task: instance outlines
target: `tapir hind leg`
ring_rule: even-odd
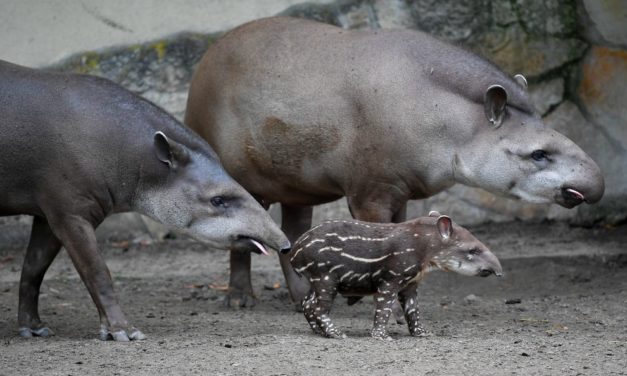
[[[61,246],[61,242],[52,232],[45,217],[34,217],[30,238],[23,265],[20,279],[19,296],[18,316],[19,332],[22,337],[43,336],[48,336],[53,334],[51,330],[40,320],[38,309],[38,302],[41,284],[46,271],[59,252]]]
[[[281,203],[282,215],[282,229],[292,244],[306,231],[310,228],[311,224],[313,208],[310,206],[289,206]],[[301,309],[301,303],[310,291],[310,286],[307,280],[298,276],[295,272],[290,262],[291,253],[285,254],[279,254],[280,263],[286,280],[292,301],[296,303],[297,309]]]
[[[101,255],[98,251],[94,227],[97,223],[93,223],[78,215],[62,215],[48,218],[50,226],[56,237],[60,239],[67,251],[82,280],[86,286],[99,312],[101,325],[100,334],[100,340],[106,340],[111,339],[117,341],[140,340],[145,338],[144,334],[130,325],[120,307],[114,292],[113,285],[109,271]]]

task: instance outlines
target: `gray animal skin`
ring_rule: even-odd
[[[314,227],[295,242],[290,261],[296,272],[311,283],[311,291],[302,302],[305,317],[315,333],[328,337],[341,338],[346,337],[330,320],[329,313],[333,301],[338,293],[349,297],[353,302],[366,295],[373,295],[376,306],[374,324],[371,334],[374,338],[390,339],[386,328],[396,297],[400,301],[410,334],[416,337],[426,333],[420,322],[417,294],[417,286],[427,272],[434,270],[452,271],[463,275],[486,277],[493,274],[502,276],[502,268],[496,256],[468,231],[437,212],[431,212],[428,217],[420,218],[398,224],[379,224],[357,221],[329,221]]]
[[[0,61],[0,189],[0,216],[25,214],[34,216],[31,238],[25,257],[20,281],[18,320],[21,335],[25,337],[50,335],[51,331],[40,319],[38,311],[39,289],[46,270],[63,245],[97,306],[101,323],[100,338],[124,341],[145,338],[142,333],[129,324],[117,301],[109,272],[98,250],[94,229],[112,212],[137,211],[164,223],[177,227],[215,248],[265,251],[265,246],[284,251],[289,250],[290,242],[261,206],[227,174],[213,150],[203,140],[158,107],[109,81],[92,76],[43,72]]]
[[[374,222],[403,222],[407,200],[429,197],[458,183],[481,188],[498,195],[538,203],[555,203],[570,208],[585,202],[596,203],[604,193],[604,181],[598,166],[572,141],[546,126],[531,104],[523,78],[514,79],[486,60],[420,32],[411,30],[369,30],[349,31],[325,24],[299,19],[277,17],[255,21],[236,28],[211,45],[192,78],[185,121],[214,147],[228,172],[265,205],[281,202],[283,217],[282,229],[292,241],[311,226],[311,206],[332,201],[345,195],[353,218]],[[249,254],[231,253],[231,295],[251,294]],[[280,260],[293,299],[300,302],[310,287],[296,276],[284,255]]]

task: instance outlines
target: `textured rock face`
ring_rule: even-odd
[[[625,19],[627,4],[623,1],[600,1],[552,0],[531,2],[520,0],[338,0],[327,4],[304,3],[290,7],[280,14],[319,20],[346,28],[409,28],[422,30],[470,49],[491,59],[511,74],[522,73],[529,79],[532,98],[548,125],[556,128],[570,137],[595,159],[605,173],[607,194],[599,204],[568,210],[555,206],[532,205],[496,197],[483,191],[459,185],[430,199],[411,203],[408,214],[412,216],[424,215],[431,208],[454,216],[458,222],[465,224],[489,221],[560,219],[580,223],[603,221],[614,223],[627,219],[627,108],[625,100],[627,96],[627,23]],[[158,103],[179,118],[183,115],[189,79],[197,62],[216,35],[183,34],[173,38],[144,45],[123,47],[96,53],[91,52],[75,56],[52,68],[90,73],[105,76]],[[349,215],[342,200],[316,209],[315,220]]]

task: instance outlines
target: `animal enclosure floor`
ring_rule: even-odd
[[[502,279],[466,277],[440,272],[430,274],[419,289],[423,326],[432,333],[427,338],[410,338],[405,327],[391,322],[388,327],[395,340],[388,342],[369,338],[374,309],[371,297],[350,307],[338,296],[330,317],[349,337],[341,341],[314,336],[301,313],[294,312],[285,289],[276,254],[269,257],[253,255],[253,281],[258,301],[253,309],[231,310],[222,306],[223,287],[228,279],[228,253],[205,248],[185,238],[123,249],[125,242],[102,246],[123,308],[132,324],[149,336],[145,341],[126,343],[102,342],[96,339],[99,325],[97,311],[64,252],[54,263],[42,287],[40,312],[57,335],[50,338],[23,339],[17,336],[17,304],[19,276],[24,250],[0,250],[0,375],[129,375],[182,374],[215,375],[492,375],[625,375],[627,371],[627,228],[571,228],[562,224],[526,224],[514,223],[478,227],[471,229],[501,260],[505,274]]]

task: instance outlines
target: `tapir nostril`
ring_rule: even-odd
[[[289,247],[284,247],[280,249],[280,251],[282,254],[286,254],[290,252],[291,250],[291,246],[287,246]]]
[[[482,269],[478,274],[479,276],[484,277],[490,276],[492,274],[496,274],[493,270],[489,269]]]

